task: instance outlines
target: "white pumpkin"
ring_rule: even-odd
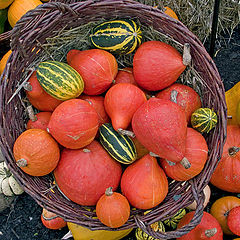
[[[11,197],[9,196],[19,195],[23,193],[24,191],[21,186],[20,186],[11,172],[8,168],[5,162],[0,162],[0,194],[2,193],[3,195]]]

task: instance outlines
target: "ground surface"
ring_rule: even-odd
[[[15,199],[9,208],[0,213],[0,240],[32,240],[36,239],[41,240],[60,240],[68,231],[67,227],[61,230],[49,230],[43,226],[40,219],[41,207],[28,195],[25,193]],[[227,36],[222,41],[217,43],[217,53],[214,59],[218,68],[226,89],[227,90],[240,80],[240,33],[239,35],[240,28],[238,28],[232,36],[230,42]],[[211,186],[212,194],[207,210],[209,209],[214,200],[224,195],[235,195],[237,194],[225,193]],[[233,237],[225,236],[224,239],[227,240],[233,239]],[[127,239],[134,239],[133,234]]]

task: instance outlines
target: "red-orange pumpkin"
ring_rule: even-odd
[[[240,147],[240,127],[236,125],[228,125],[227,128],[227,138],[223,148],[223,153],[221,159],[212,175],[210,182],[216,187],[229,192],[233,192],[240,193],[240,151],[239,153]]]
[[[179,238],[176,239],[179,240],[204,240],[202,239],[209,240],[222,240],[223,238],[223,233],[220,225],[216,219],[210,214],[204,211],[203,216],[200,223],[193,229],[188,233]],[[195,211],[190,211],[192,212],[187,213],[180,221],[177,227],[178,229],[189,223],[193,217],[195,213]]]
[[[63,101],[54,98],[44,91],[37,79],[36,74],[36,70],[31,76],[28,82],[31,87],[31,90],[27,91],[26,89],[26,94],[28,99],[32,105],[36,108],[41,111],[51,111],[51,112]]]
[[[140,87],[147,90],[153,91],[157,91],[165,88],[169,86],[177,80],[186,67],[183,63],[181,54],[173,47],[164,42],[156,41],[147,41],[140,46],[137,50],[134,56],[133,61],[133,71],[135,80]]]
[[[126,129],[129,125],[131,122],[133,115],[140,106],[147,101],[147,99],[144,93],[141,89],[134,85],[129,83],[120,83],[111,87],[107,92],[104,99],[104,106],[107,113],[110,116],[113,127],[116,131],[120,129]]]
[[[114,84],[123,83],[130,83],[137,86],[137,84],[134,78],[133,71],[134,70],[130,67],[127,67],[119,70],[115,79]]]
[[[117,74],[118,70],[118,65],[115,57],[110,53],[104,50],[99,49],[95,49],[85,50],[81,51],[73,49],[68,52],[67,57],[67,61],[69,65],[79,72],[83,79],[84,83],[84,93],[88,95],[98,95],[106,91],[111,85]]]
[[[99,220],[105,225],[109,227],[114,228],[120,227],[125,223],[126,223],[130,215],[130,206],[128,201],[125,196],[117,192],[112,192],[112,187],[108,187],[104,195],[101,196],[97,203],[96,208],[96,214]]]
[[[58,163],[60,156],[60,151],[57,143],[51,136],[47,131],[40,129],[28,129],[21,134],[16,140],[14,144],[13,151],[14,157],[18,166],[25,172],[30,175],[35,176],[43,176],[48,174],[54,170]]]
[[[229,228],[235,235],[240,236],[240,206],[238,206],[233,208],[229,211],[229,213],[227,219],[227,224]]]
[[[216,200],[212,205],[210,211],[211,215],[213,215],[217,220],[220,224],[224,233],[224,234],[233,235],[233,234],[230,230],[227,224],[227,218],[230,210],[235,207],[238,206],[240,206],[240,199],[234,196],[225,196]]]
[[[35,118],[30,119],[27,123],[26,129],[30,129],[35,128],[46,130],[51,116],[52,114],[52,112],[41,112],[37,113],[34,117]]]
[[[156,159],[148,154],[136,161],[127,167],[124,172],[121,179],[121,190],[123,194],[128,200],[131,205],[137,208],[142,209],[149,209],[156,206],[162,202],[166,196],[168,192],[168,183],[167,178],[163,170],[158,164]]]
[[[83,100],[79,99],[72,99],[64,102],[59,105],[53,112],[48,125],[48,130],[51,135],[63,146],[72,149],[76,149],[81,148],[91,143],[94,139],[98,130],[99,123],[98,122],[98,115],[95,109],[87,102]]]
[[[60,229],[66,226],[67,226],[67,222],[62,218],[57,215],[56,214],[49,211],[44,208],[43,208],[41,216],[41,220],[44,226],[49,229],[55,230]]]
[[[168,100],[155,98],[151,98],[138,109],[135,113],[132,119],[132,128],[136,136],[142,145],[152,152],[158,155],[162,158],[167,159],[174,162],[178,162],[182,160],[185,156],[186,143],[187,129],[187,123],[184,110],[178,105]]]
[[[58,186],[63,193],[71,200],[81,205],[95,205],[99,199],[105,192],[106,188],[112,186],[114,191],[116,190],[119,184],[122,172],[121,164],[114,160],[104,149],[101,144],[94,140],[94,141],[83,149],[72,150],[67,148],[63,149],[59,163],[57,167],[54,171],[54,175]]]
[[[190,168],[186,169],[180,162],[176,163],[169,161],[166,159],[160,159],[162,167],[167,175],[168,176],[175,180],[180,181],[186,181],[192,178],[201,172],[205,164],[208,157],[208,147],[205,138],[197,131],[191,128],[187,128],[186,149],[185,153],[185,157],[187,158],[191,165]]]
[[[190,123],[191,114],[197,109],[201,107],[201,101],[200,97],[196,91],[192,88],[183,84],[177,83],[172,84],[172,85],[156,94],[157,99],[158,98],[165,99],[173,101],[179,105],[184,109],[186,114],[187,122]]]
[[[99,126],[110,121],[109,117],[106,112],[104,106],[104,97],[102,96],[94,96],[84,95],[80,95],[80,97],[79,98],[84,100],[88,102],[96,111],[98,115],[99,122]]]

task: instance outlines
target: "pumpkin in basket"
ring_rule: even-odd
[[[36,71],[34,71],[32,75],[30,77],[25,88],[26,95],[30,103],[37,109],[41,111],[53,111],[59,104],[63,102],[64,101],[55,98],[48,94],[41,86],[37,78]]]
[[[60,156],[60,152],[59,147],[57,143],[51,136],[47,131],[40,129],[28,129],[21,134],[16,140],[13,147],[13,151],[14,157],[16,161],[17,166],[21,168],[25,172],[30,175],[35,176],[43,176],[48,174],[54,170],[58,163]]]
[[[98,49],[93,49],[80,51],[73,49],[68,52],[67,56],[67,60],[68,64],[72,67],[82,76],[84,83],[84,93],[88,95],[97,95],[101,94],[107,90],[111,85],[117,74],[118,70],[118,64],[115,57],[110,53],[104,50]]]
[[[8,52],[4,54],[4,55],[0,61],[0,76],[2,74],[6,65],[8,59],[12,52],[10,49]]]
[[[116,77],[113,84],[124,83],[129,83],[133,84],[137,86],[137,84],[135,80],[133,75],[133,71],[132,67],[125,67],[127,68],[119,69]]]
[[[93,141],[97,133],[99,124],[98,115],[95,109],[87,102],[83,100],[79,99],[70,99],[60,104],[53,112],[51,116],[50,120],[48,124],[48,131],[57,141],[59,143],[63,146],[72,149],[76,149],[81,148],[87,145]]]
[[[133,61],[133,69],[134,77],[138,85],[144,89],[152,91],[157,91],[165,88],[169,86],[177,80],[186,67],[183,63],[182,57],[180,53],[173,47],[163,42],[157,41],[149,41],[142,44],[137,50],[134,56]]]
[[[110,156],[98,142],[94,140],[94,141],[84,148],[74,150],[65,148],[63,149],[59,163],[57,167],[54,171],[54,174],[57,185],[66,197],[75,202],[81,205],[95,205],[99,199],[105,192],[107,187],[112,186],[114,191],[116,190],[119,184],[122,172],[122,169],[120,164],[112,158]]]
[[[39,129],[47,130],[47,127],[50,120],[50,118],[52,114],[52,112],[40,112],[36,114],[32,116],[32,114],[30,119],[27,123],[26,129],[38,128]]]
[[[208,147],[205,138],[197,131],[191,128],[187,128],[187,132],[186,147],[185,156],[191,164],[190,168],[186,169],[181,163],[175,163],[170,161],[166,159],[160,159],[162,167],[167,175],[168,176],[173,179],[179,181],[186,181],[192,178],[201,172],[207,160],[208,156]]]
[[[0,3],[0,9],[4,9],[8,7],[14,0],[1,0]]]

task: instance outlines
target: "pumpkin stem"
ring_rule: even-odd
[[[226,218],[228,216],[230,211],[229,210],[225,212],[224,215]]]
[[[130,137],[134,138],[135,136],[134,132],[127,130],[125,130],[121,128],[120,127],[117,131],[118,133],[122,135],[126,135]]]
[[[169,165],[169,166],[173,166],[177,164],[171,161],[167,160],[166,160]]]
[[[239,153],[240,149],[239,147],[234,147],[236,146],[230,148],[229,147],[228,152],[230,156],[235,156],[238,151]]]
[[[24,90],[28,91],[32,91],[32,87],[30,83],[28,82],[26,82],[23,86]]]
[[[153,157],[158,157],[160,156],[152,152],[149,152],[149,155]]]
[[[205,236],[211,238],[209,237],[213,237],[217,232],[217,228],[213,228],[211,229],[205,230]]]
[[[28,105],[30,106],[27,106],[27,110],[30,120],[34,122],[37,121],[37,118],[35,114],[34,115],[34,111],[32,105]]]
[[[89,149],[85,148],[84,147],[83,152],[88,153],[86,152],[91,152]]]
[[[22,158],[18,160],[17,159],[16,163],[18,167],[26,167],[27,165],[27,160]]]
[[[111,196],[113,194],[113,190],[112,189],[114,188],[110,187],[106,189],[105,193],[107,196]]]
[[[172,89],[171,94],[170,100],[175,103],[177,103],[177,99],[178,91],[174,90],[173,91]]]
[[[185,66],[190,65],[191,61],[190,46],[190,44],[189,43],[185,43],[184,45],[183,54],[183,63]]]
[[[185,156],[180,162],[181,165],[186,169],[190,168],[191,166],[191,164]]]

